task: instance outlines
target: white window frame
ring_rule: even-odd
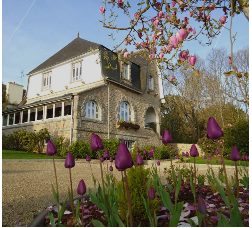
[[[42,90],[46,90],[51,88],[51,71],[43,73],[42,82]]]
[[[97,102],[96,102],[92,100],[85,102],[84,111],[84,117],[88,119],[99,120],[100,120],[100,110],[98,105]]]
[[[71,80],[73,82],[81,80],[83,72],[82,67],[82,61],[79,61],[72,64]]]
[[[149,75],[148,78],[148,89],[150,90],[154,90],[154,80],[153,76]]]
[[[133,146],[135,142],[134,140],[124,140],[124,142],[127,147],[129,151],[131,151]]]
[[[131,67],[129,63],[127,63],[123,62],[122,65],[122,78],[126,80],[129,80],[130,82],[131,78]]]
[[[126,122],[130,122],[131,120],[131,111],[129,103],[127,101],[123,101],[120,103],[119,110],[119,120],[125,121]]]

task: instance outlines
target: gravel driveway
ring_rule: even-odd
[[[54,203],[52,196],[51,185],[54,181],[54,177],[52,160],[6,160],[8,159],[2,161],[3,169],[2,182],[3,184],[2,189],[3,203],[2,201],[3,226],[29,226],[29,225],[33,219],[34,215],[44,208]],[[90,166],[83,160],[78,160],[75,167],[72,170],[73,184],[74,192],[80,179],[84,179],[86,183],[87,187],[92,187],[93,183],[90,170]],[[56,160],[56,166],[58,175],[59,187],[61,194],[61,199],[66,198],[69,184],[69,175],[68,170],[64,168],[64,160]],[[92,161],[92,168],[94,175],[97,179],[100,179],[99,165],[97,161]],[[207,166],[205,165],[198,165],[199,172],[206,172]],[[170,163],[167,161],[161,163],[160,169],[163,170],[163,167],[168,167]],[[118,178],[120,178],[120,173],[114,170],[114,175]],[[233,167],[229,167],[228,173],[233,173]],[[152,161],[147,163],[149,167]],[[106,163],[103,168],[106,170]],[[218,166],[212,166],[216,168]]]

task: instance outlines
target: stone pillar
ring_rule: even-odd
[[[13,122],[13,126],[15,123],[15,117],[16,113],[14,113]]]
[[[55,116],[55,104],[53,104],[53,119]]]
[[[73,112],[72,121],[73,121],[72,126],[73,133],[72,137],[73,141],[77,140],[78,138],[78,124],[79,126],[78,121],[78,112],[79,96],[77,95],[75,95],[73,99],[74,99],[72,110],[73,110],[72,114]]]
[[[47,106],[45,106],[47,105],[43,106],[43,120],[46,120],[47,116]]]
[[[7,125],[5,126],[9,126],[9,113],[7,116]]]
[[[62,107],[61,116],[64,117],[64,100],[62,103]]]
[[[21,111],[20,114],[20,124],[24,123],[23,122],[23,111]]]
[[[36,107],[35,109],[35,121],[37,121],[37,115],[38,111]]]

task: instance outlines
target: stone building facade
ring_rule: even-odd
[[[158,70],[155,62],[149,62],[145,56],[144,51],[133,53],[129,59],[125,60],[120,60],[117,54],[113,52],[101,45],[90,42],[78,37],[28,74],[27,102],[14,109],[3,112],[3,134],[8,134],[16,130],[21,129],[33,130],[37,131],[43,128],[47,128],[52,135],[62,136],[70,139],[71,142],[75,140],[82,139],[89,140],[91,132],[95,132],[103,138],[113,138],[124,139],[126,144],[130,147],[135,141],[140,146],[148,144],[156,145],[160,144],[160,99],[162,96],[162,83],[159,77]]]

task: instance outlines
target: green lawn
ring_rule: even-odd
[[[52,156],[48,156],[45,154],[32,153],[30,152],[20,151],[6,150],[2,150],[2,158],[5,159],[52,159]],[[54,156],[53,157],[57,159],[62,157]]]
[[[216,164],[220,164],[220,160],[216,159],[218,158],[213,158],[210,160],[205,159],[201,157],[197,157],[196,160],[196,164],[207,164],[209,161],[209,164],[216,165]],[[249,164],[249,162],[247,161],[238,161],[238,165],[244,166],[248,166]],[[230,165],[232,166],[234,165],[234,161],[226,159],[225,158],[225,163],[226,165]],[[194,158],[187,158],[184,162],[193,163]]]

